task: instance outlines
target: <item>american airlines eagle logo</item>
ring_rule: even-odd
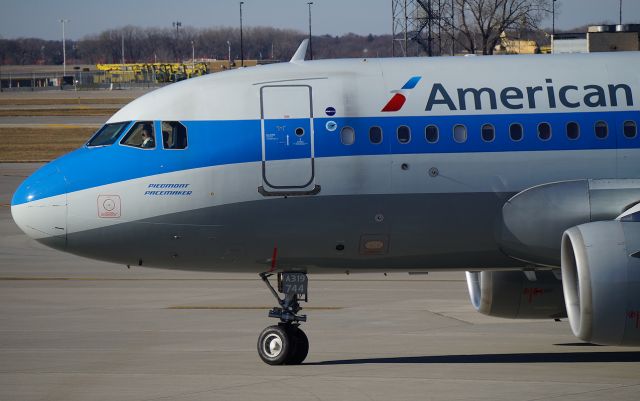
[[[421,76],[415,76],[410,78],[400,90],[391,91],[394,95],[383,108],[381,111],[384,112],[395,112],[400,110],[403,106],[406,101],[406,98],[402,91],[414,89],[418,83],[421,79]]]

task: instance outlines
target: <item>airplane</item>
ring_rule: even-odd
[[[305,61],[306,40],[289,62],[212,74],[163,87],[138,98],[118,111],[80,148],[45,165],[24,181],[13,195],[11,210],[14,221],[27,235],[52,248],[93,259],[128,265],[176,269],[258,273],[279,303],[268,314],[280,321],[261,332],[257,347],[260,358],[270,365],[301,364],[307,356],[310,344],[302,329],[301,302],[307,301],[308,275],[323,273],[465,271],[472,305],[480,313],[507,318],[568,319],[573,333],[582,340],[600,344],[640,346],[640,139],[637,126],[640,121],[640,52],[598,54],[322,60]]]

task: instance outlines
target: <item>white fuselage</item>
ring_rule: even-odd
[[[87,146],[50,164],[23,184],[12,201],[13,217],[25,232],[49,245],[86,256],[128,264],[220,270],[267,270],[276,252],[279,265],[324,272],[335,269],[373,270],[382,269],[486,268],[522,265],[502,252],[500,242],[501,208],[511,196],[536,185],[567,180],[640,178],[638,124],[640,120],[640,53],[552,56],[509,56],[421,59],[360,59],[288,63],[210,75],[161,88],[136,100],[115,114],[106,124],[130,122],[110,146]],[[148,150],[122,143],[136,122],[148,122],[154,129],[156,147]],[[185,126],[188,145],[181,149],[166,149],[165,122]]]

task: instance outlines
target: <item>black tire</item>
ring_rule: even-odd
[[[280,365],[285,364],[290,357],[293,346],[292,337],[288,330],[280,326],[269,326],[262,331],[259,337],[257,345],[258,353],[261,359],[266,363],[270,365]]]
[[[308,339],[306,335],[302,330],[297,327],[290,327],[289,332],[293,346],[289,357],[285,363],[288,365],[298,365],[302,363],[306,358],[308,354],[309,348],[309,343]]]

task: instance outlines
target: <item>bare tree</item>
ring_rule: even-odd
[[[239,29],[228,27],[200,29],[187,26],[181,27],[177,41],[175,28],[142,28],[134,26],[125,26],[87,36],[77,41],[67,39],[67,64],[78,63],[88,64],[111,63],[119,64],[122,60],[122,41],[124,37],[125,62],[130,63],[171,62],[188,60],[192,57],[191,40],[195,45],[195,57],[226,60],[230,50],[232,59],[240,59],[239,37]],[[245,58],[264,60],[288,60],[302,41],[306,37],[306,33],[293,30],[264,27],[246,27],[244,42]],[[363,36],[352,34],[347,34],[340,36],[332,36],[326,35],[314,37],[314,58],[373,57],[382,57],[390,55],[389,43],[391,39],[389,35],[373,35]],[[30,38],[6,39],[0,38],[0,64],[62,64],[62,41],[48,41]]]
[[[484,55],[493,54],[495,47],[500,41],[500,35],[507,30],[519,30],[524,29],[537,30],[544,15],[549,12],[549,0],[452,0],[454,10],[453,17],[445,21],[450,37],[470,53],[474,54],[479,51]]]

